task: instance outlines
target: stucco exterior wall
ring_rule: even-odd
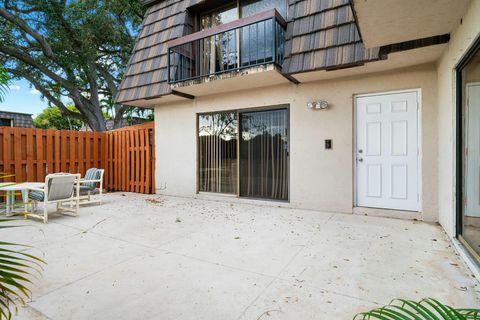
[[[286,104],[290,104],[290,201],[289,206],[324,211],[352,213],[354,198],[354,163],[353,159],[354,127],[354,95],[361,94],[421,88],[422,92],[422,137],[421,142],[423,146],[422,170],[423,192],[423,219],[430,221],[437,221],[438,184],[437,171],[437,84],[436,65],[429,64],[410,68],[354,77],[295,85],[290,84],[232,93],[199,97],[195,100],[155,107],[156,131],[156,179],[157,193],[192,197],[196,195],[196,113]],[[327,100],[331,106],[330,110],[314,111],[307,108],[307,102],[319,99]],[[333,139],[333,150],[324,150],[324,139]]]
[[[455,76],[455,68],[465,54],[472,45],[480,33],[480,1],[471,1],[470,5],[462,19],[462,23],[459,21],[457,26],[451,34],[451,39],[437,67],[438,77],[438,147],[439,153],[438,168],[439,186],[438,190],[439,208],[439,221],[449,236],[454,237],[455,233],[455,130],[456,91]]]

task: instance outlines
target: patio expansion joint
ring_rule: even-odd
[[[36,316],[40,316],[46,320],[52,320],[54,319],[50,317],[45,314],[36,308],[28,304],[28,301],[25,305],[20,307],[21,308],[23,308],[31,310],[35,315]]]
[[[299,249],[292,257],[282,268],[277,274],[265,287],[250,303],[246,305],[246,306],[241,313],[236,319],[239,320],[243,317],[250,307],[252,307],[255,303],[272,285],[276,280],[283,280],[280,276],[290,265],[299,255],[305,248],[307,246],[301,246]],[[338,213],[334,213],[330,215],[330,216],[320,228],[314,232],[312,234],[308,239],[307,242],[314,238],[331,220]]]
[[[114,236],[111,236],[100,233],[96,231],[91,231],[90,233],[109,239],[120,241],[128,244],[142,247],[146,249],[153,250],[153,251],[158,250],[164,250],[160,248],[165,245],[167,245],[175,241],[185,238],[194,233],[198,231],[189,231],[179,236],[161,243],[155,246],[152,246],[146,245],[142,243],[134,241],[122,239]]]
[[[272,278],[276,278],[276,276],[263,273],[245,269],[236,267],[234,266],[224,264],[203,259],[172,251],[165,249],[159,249],[157,250],[162,251],[165,253],[183,257],[189,259],[221,267],[236,271],[248,273],[265,277]]]
[[[38,294],[36,299],[32,299],[31,302],[33,302],[37,299],[39,299],[49,295],[59,290],[72,285],[78,282],[105,271],[109,269],[129,261],[149,254],[150,252],[146,251],[148,252],[143,252],[141,253],[119,261],[115,263],[105,266],[105,267],[95,271],[87,274],[79,278],[64,284],[53,289],[42,294]]]

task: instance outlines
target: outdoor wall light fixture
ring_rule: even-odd
[[[324,100],[320,100],[318,101],[308,102],[307,105],[308,108],[314,110],[323,110],[328,108],[329,106],[328,102]]]

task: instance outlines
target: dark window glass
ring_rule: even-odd
[[[243,27],[240,30],[241,36],[241,67],[246,66],[265,63],[273,61],[274,45],[275,47],[273,24],[272,20],[268,20]]]
[[[240,62],[242,67],[251,65],[260,64],[273,61],[273,55],[275,43],[275,33],[273,29],[273,25],[271,19],[260,23],[251,25],[241,28],[240,33],[241,44],[240,53]],[[243,0],[240,4],[240,13],[242,18],[246,17],[271,9],[276,9],[283,17],[287,17],[287,6],[285,0]]]
[[[0,118],[0,126],[6,126],[10,127],[12,123],[12,120],[10,119]]]
[[[237,67],[237,37],[235,31],[228,31],[202,40],[200,44],[200,49],[203,54],[201,57],[199,66],[201,69],[200,74],[209,74],[233,69]],[[201,15],[200,24],[201,30],[207,29],[227,23],[238,19],[238,9],[235,2],[234,3]]]

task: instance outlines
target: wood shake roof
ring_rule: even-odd
[[[379,59],[379,48],[365,49],[360,37],[351,5],[349,0],[288,0],[289,7],[285,49],[285,60],[281,71],[287,74],[342,67]],[[167,81],[167,59],[168,41],[188,34],[193,31],[192,17],[188,13],[188,8],[206,0],[165,0],[158,2],[151,0],[144,0],[144,4],[149,4],[146,14],[123,79],[115,102],[128,104],[129,101],[152,98],[171,93],[171,89]]]
[[[285,60],[283,66],[282,71],[289,74],[317,70],[343,67],[379,59],[379,48],[365,49],[358,30],[352,8],[349,0],[289,0],[289,17],[286,36]]]

